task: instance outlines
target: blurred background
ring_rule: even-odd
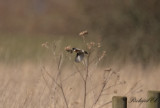
[[[92,0],[92,2],[88,0],[22,0],[0,0],[0,60],[17,60],[21,60],[25,58],[27,60],[35,58],[39,55],[42,56],[44,52],[41,48],[41,44],[46,41],[60,39],[66,42],[66,39],[69,40],[68,44],[72,39],[74,42],[74,37],[79,35],[77,34],[83,30],[88,30],[90,34],[89,37],[93,39],[101,41],[103,46],[108,53],[107,61],[111,62],[115,62],[126,63],[127,61],[131,61],[134,63],[141,63],[145,66],[151,63],[159,63],[160,59],[159,52],[160,54],[160,10],[160,0],[102,0],[98,1],[96,0]]]

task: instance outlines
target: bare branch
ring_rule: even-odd
[[[97,108],[101,108],[113,102],[111,101],[108,102],[104,104]]]
[[[130,89],[125,95],[126,95],[133,91],[137,86],[140,81],[137,81]]]
[[[84,80],[85,80],[83,76],[79,70],[75,63],[74,64],[74,65],[77,71],[80,75],[84,82]]]
[[[74,72],[62,80],[62,83],[67,80],[71,77],[75,75],[76,74],[78,73],[76,72]]]

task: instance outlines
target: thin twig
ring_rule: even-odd
[[[110,102],[105,103],[99,107],[97,108],[101,108],[111,103],[113,101],[108,101]]]
[[[125,95],[126,95],[133,91],[133,89],[137,87],[137,86],[140,81],[137,81],[130,89]]]
[[[45,78],[44,74],[43,73],[41,69],[41,71],[42,77],[50,91],[51,91],[51,89],[48,83]]]
[[[94,99],[95,101],[95,97],[96,97],[94,89],[92,89],[92,91]],[[89,77],[91,85],[93,88],[92,80],[92,79],[93,78]],[[89,91],[88,93],[85,95],[88,95]]]
[[[88,90],[87,95],[89,94],[94,90],[101,86],[102,86],[103,83],[100,84],[93,88],[89,91]]]
[[[60,88],[64,99],[64,100],[67,108],[69,108],[68,104],[64,91],[62,84]]]
[[[76,72],[74,72],[62,80],[62,83],[69,79],[71,77],[75,75],[76,74],[78,73]]]
[[[91,108],[92,108],[96,105],[100,98],[102,94],[102,92],[103,92],[105,87],[107,83],[105,81],[100,92],[97,98]]]
[[[112,74],[111,70],[108,75],[104,80],[103,85],[97,98],[91,107],[92,108],[97,104],[106,86],[108,82],[112,75]],[[105,78],[105,75],[104,76]]]
[[[79,70],[75,63],[74,64],[74,65],[77,71],[80,75],[83,80],[84,82],[85,80],[83,76]]]
[[[56,85],[60,87],[60,83],[59,85],[58,83],[47,70],[46,72],[47,74],[52,80]]]
[[[58,66],[58,75],[60,78],[60,88],[65,102],[67,108],[69,108],[67,100],[65,95],[63,86],[62,81],[60,67],[61,69],[62,57],[64,56],[60,55]]]

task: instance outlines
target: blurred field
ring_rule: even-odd
[[[52,59],[53,57],[48,50],[40,45],[46,41],[50,42],[55,41],[58,46],[57,50],[59,53],[64,52],[64,47],[67,45],[73,45],[83,48],[82,41],[79,37],[74,38],[74,39],[62,37],[55,37],[57,38],[49,37],[33,37],[27,36],[29,37],[16,36],[12,37],[11,35],[6,37],[1,35],[0,44],[1,48],[0,65],[0,107],[3,108],[54,108],[53,91],[49,88],[52,87],[52,82],[49,77],[46,77],[49,82],[49,87],[47,86],[43,78],[41,70],[44,65],[49,72],[54,75],[56,71],[56,63]],[[143,91],[138,93],[132,93],[126,94],[128,98],[135,97],[146,97],[147,90],[160,90],[159,81],[159,72],[160,70],[158,65],[153,65],[151,64],[144,68],[141,63],[135,64],[132,62],[128,62],[122,65],[118,61],[112,62],[106,64],[107,56],[102,63],[106,63],[96,70],[95,71],[96,73],[93,80],[96,81],[96,85],[101,83],[101,70],[105,69],[104,65],[105,66],[110,67],[115,71],[120,73],[120,79],[127,81],[126,85],[118,86],[105,92],[109,95],[104,95],[97,105],[99,105],[105,101],[110,101],[112,96],[117,95],[125,95],[132,87],[136,82],[141,81],[137,84],[140,86],[143,85]],[[67,100],[69,101],[69,106],[72,108],[82,108],[83,102],[83,88],[83,84],[79,78],[79,74],[75,74],[66,81],[64,85],[65,92],[67,96]],[[74,67],[70,63],[70,61],[65,61],[68,64],[64,64],[62,71],[64,73],[63,78],[64,79],[69,75],[75,72]],[[132,103],[127,105],[131,108],[140,107],[145,108],[145,103],[140,106],[136,103]],[[58,100],[59,107],[64,107],[64,102],[62,98]],[[92,96],[87,100],[88,106],[93,100]],[[112,104],[109,104],[105,107],[108,107]],[[116,89],[117,93],[113,93]],[[75,58],[72,56],[72,60]]]
[[[41,71],[41,67],[39,64],[31,63],[18,63],[18,62],[11,65],[1,64],[0,67],[0,107],[3,108],[56,108],[54,107],[53,92],[48,87],[42,77]],[[120,72],[121,79],[124,79],[127,83],[128,84],[122,86],[118,86],[112,89],[105,91],[109,94],[108,95],[104,95],[100,101],[99,104],[104,102],[105,101],[110,101],[112,96],[117,95],[122,95],[122,96],[130,90],[135,83],[136,82],[140,80],[139,86],[143,85],[142,90],[143,88],[143,91],[138,93],[131,93],[127,94],[129,100],[132,97],[142,98],[146,98],[146,94],[147,90],[158,90],[160,89],[159,84],[159,73],[160,69],[157,67],[151,67],[147,70],[143,70],[139,65],[135,65],[129,64],[131,65],[126,65],[120,69],[117,69],[118,72]],[[68,80],[65,83],[64,89],[67,96],[67,100],[69,101],[69,106],[72,108],[82,108],[83,100],[82,102],[83,96],[83,87],[81,81],[78,76],[80,75],[76,74]],[[145,103],[140,106],[136,103],[131,103],[127,105],[130,107],[128,108],[145,108]],[[68,67],[68,69],[64,69],[63,71],[67,76],[75,71],[71,68],[73,67]],[[49,70],[49,72],[53,73],[56,71],[53,67],[54,64],[49,64],[51,65],[47,65],[47,70]],[[59,99],[57,104],[58,104],[62,107],[64,104],[63,99]],[[100,77],[96,76],[94,80],[96,80],[98,84],[99,83],[101,82]],[[92,102],[94,98],[90,97],[87,102],[87,103],[91,103]],[[118,90],[116,94],[112,93],[116,90]],[[97,70],[94,72],[98,73],[101,71]],[[116,65],[112,68],[116,70]],[[52,84],[48,77],[47,81],[48,79],[50,83],[51,84]],[[108,107],[112,104],[110,104],[105,107]],[[64,75],[63,78],[65,78]]]

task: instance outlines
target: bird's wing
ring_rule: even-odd
[[[76,57],[75,58],[75,62],[81,62],[82,61],[84,57],[84,53],[77,53]]]
[[[82,52],[81,49],[76,49],[76,53],[81,53]]]

